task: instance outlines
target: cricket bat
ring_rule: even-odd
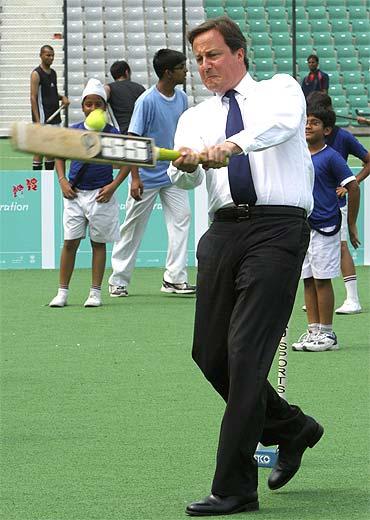
[[[144,137],[128,136],[117,134],[101,133],[93,131],[55,127],[48,125],[35,124],[23,122],[15,122],[11,131],[11,141],[14,148],[20,151],[66,159],[73,159],[93,163],[110,163],[118,166],[127,165],[134,165],[154,168],[158,160],[171,161],[180,157],[180,152],[156,147],[153,139]]]

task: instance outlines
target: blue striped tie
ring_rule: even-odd
[[[233,201],[236,205],[243,204],[247,204],[254,205],[257,199],[252,177],[248,155],[241,154],[230,157],[228,167],[228,172],[230,189]],[[226,125],[226,138],[236,134],[243,130],[244,126],[239,105],[235,97],[235,90],[228,90],[224,96],[229,98],[229,108]]]

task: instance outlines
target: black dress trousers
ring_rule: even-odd
[[[278,345],[291,315],[303,260],[308,246],[310,233],[306,220],[298,216],[257,216],[241,222],[214,222],[199,242],[197,254],[198,261],[197,294],[193,350],[193,358],[209,381],[227,403],[221,426],[215,474],[211,492],[221,495],[245,495],[257,489],[257,466],[254,455],[259,440],[266,445],[288,442],[300,431],[305,421],[305,414],[296,406],[292,406],[279,397],[267,380],[268,374]]]

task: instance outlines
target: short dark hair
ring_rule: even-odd
[[[318,56],[314,54],[310,54],[307,58],[307,63],[310,59],[314,59],[318,64],[319,62],[319,58]]]
[[[113,63],[110,68],[110,72],[114,80],[116,80],[121,77],[130,77],[131,73],[131,70],[129,64],[124,60],[120,60]]]
[[[317,105],[315,106],[311,106],[307,107],[307,116],[312,116],[322,121],[324,127],[334,128],[336,120],[336,116],[335,112],[331,109],[326,109],[322,106]]]
[[[45,45],[43,45],[40,50],[40,55],[47,49],[53,52],[54,52],[54,51],[53,47],[47,44]]]
[[[178,65],[182,64],[186,62],[186,56],[181,52],[167,48],[163,48],[158,50],[155,54],[153,60],[153,67],[159,79],[162,78],[166,70],[172,70]]]
[[[332,109],[332,101],[330,96],[324,92],[320,91],[313,91],[308,95],[306,101],[307,103],[307,107],[317,106],[321,106],[326,109]]]
[[[247,71],[249,67],[249,62],[247,56],[247,42],[239,26],[232,20],[226,16],[219,17],[207,20],[193,29],[188,34],[188,40],[193,47],[194,38],[203,33],[215,29],[222,35],[227,46],[229,47],[233,54],[240,48],[244,50],[244,60]]]

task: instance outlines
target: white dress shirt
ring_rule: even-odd
[[[313,207],[313,195],[314,170],[305,137],[306,103],[300,85],[289,75],[279,74],[268,80],[257,82],[247,73],[236,87],[236,98],[240,107],[245,130],[227,139],[238,145],[249,158],[254,185],[257,196],[256,205],[287,205],[305,208],[309,214]],[[225,142],[225,132],[228,109],[228,99],[220,95],[216,95],[184,112],[179,120],[174,142],[175,148],[188,147],[200,153],[204,148]],[[233,204],[229,184],[227,167],[205,171],[200,165],[193,173],[182,172],[171,165],[168,172],[172,182],[185,189],[191,189],[201,184],[205,175],[209,199],[209,214],[211,218],[218,209]]]

